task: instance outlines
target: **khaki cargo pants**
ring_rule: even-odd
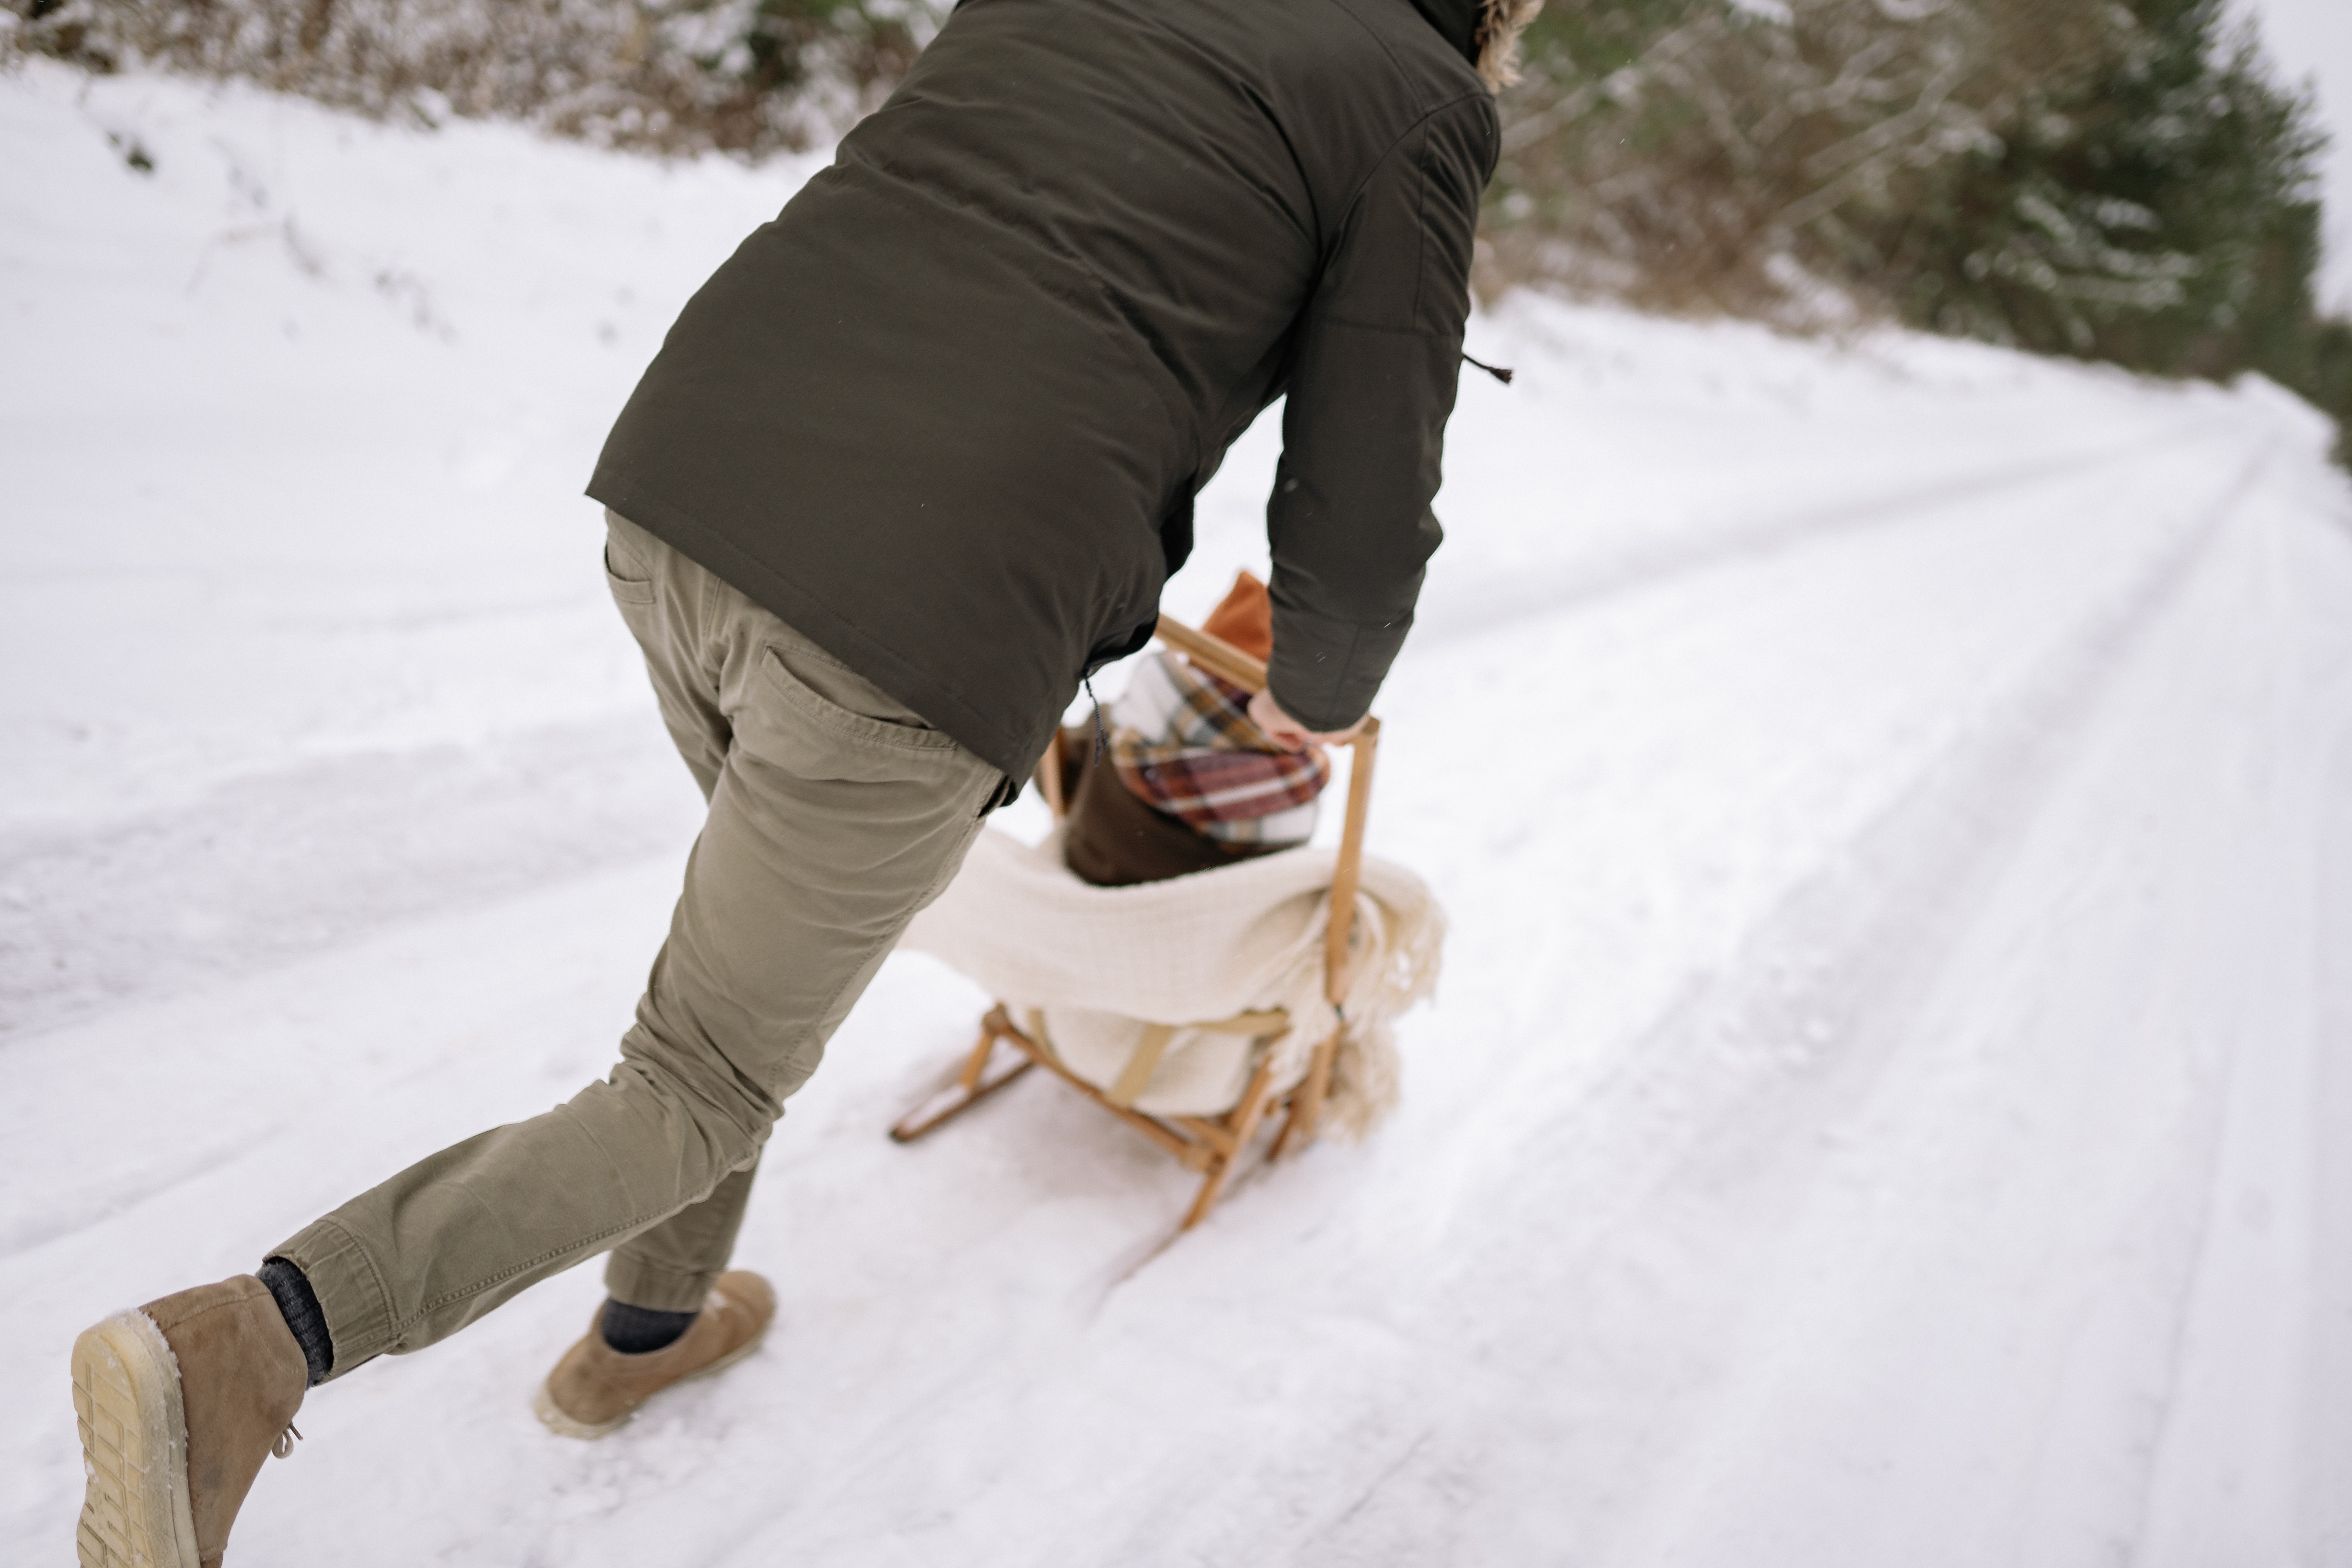
[[[620,1301],[662,1310],[695,1310],[730,1255],[761,1147],[787,1099],[818,1067],[824,1046],[912,918],[952,878],[1004,777],[700,566],[609,511],[606,567],[614,597],[645,653],[667,728],[710,805],[672,922],[612,1075],[546,1114],[482,1133],[427,1158],[317,1221],[271,1252],[299,1266],[318,1296],[332,1338],[336,1376],[382,1352],[415,1350],[454,1332],[535,1282],[608,1248],[607,1289]]]

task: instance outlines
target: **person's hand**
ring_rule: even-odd
[[[1280,748],[1294,752],[1350,742],[1362,730],[1368,720],[1360,720],[1341,731],[1314,732],[1285,712],[1274,700],[1269,690],[1260,690],[1252,698],[1247,710],[1248,718]]]

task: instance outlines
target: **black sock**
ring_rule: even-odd
[[[323,1314],[311,1286],[299,1268],[282,1258],[269,1258],[257,1272],[257,1278],[267,1286],[302,1351],[309,1368],[308,1384],[314,1387],[325,1381],[334,1364],[332,1344]]]
[[[692,1311],[665,1311],[632,1306],[608,1298],[601,1318],[601,1335],[609,1347],[623,1353],[645,1353],[663,1349],[682,1337],[698,1314]]]

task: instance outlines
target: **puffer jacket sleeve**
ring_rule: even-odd
[[[1429,504],[1440,483],[1444,430],[1455,400],[1478,203],[1498,150],[1493,100],[1482,91],[1426,116],[1385,155],[1350,206],[1303,318],[1284,416],[1284,450],[1268,510],[1275,641],[1268,681],[1277,704],[1316,731],[1340,731],[1366,714],[1410,627],[1426,562],[1443,536]]]

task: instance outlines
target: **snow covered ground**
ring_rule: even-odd
[[[431,1353],[379,1363],[313,1397],[294,1458],[268,1468],[236,1531],[237,1563],[1476,1563],[1804,1568],[2006,1564],[2352,1565],[2352,501],[2315,416],[2267,388],[2174,388],[1898,334],[1835,348],[1526,300],[1474,321],[1473,352],[1519,368],[1513,388],[1466,375],[1424,618],[1388,691],[1374,847],[1428,876],[1454,921],[1441,1000],[1406,1022],[1407,1102],[1381,1135],[1249,1179],[1201,1232],[1155,1252],[1190,1194],[1181,1172],[1053,1084],[1031,1081],[911,1151],[881,1133],[964,1043],[983,998],[925,958],[893,959],[776,1136],[739,1255],[781,1288],[780,1330],[759,1357],[593,1446],[545,1436],[528,1397],[600,1297],[593,1270],[548,1284]],[[313,1214],[447,1140],[551,1105],[604,1069],[662,929],[696,809],[597,574],[598,513],[577,495],[604,428],[684,295],[815,165],[645,164],[479,126],[380,128],[254,93],[33,68],[0,94],[0,1558],[65,1562],[80,1485],[64,1370],[72,1334],[107,1310],[243,1268]],[[1220,476],[1170,608],[1197,614],[1262,547],[1273,430],[1257,430]]]

